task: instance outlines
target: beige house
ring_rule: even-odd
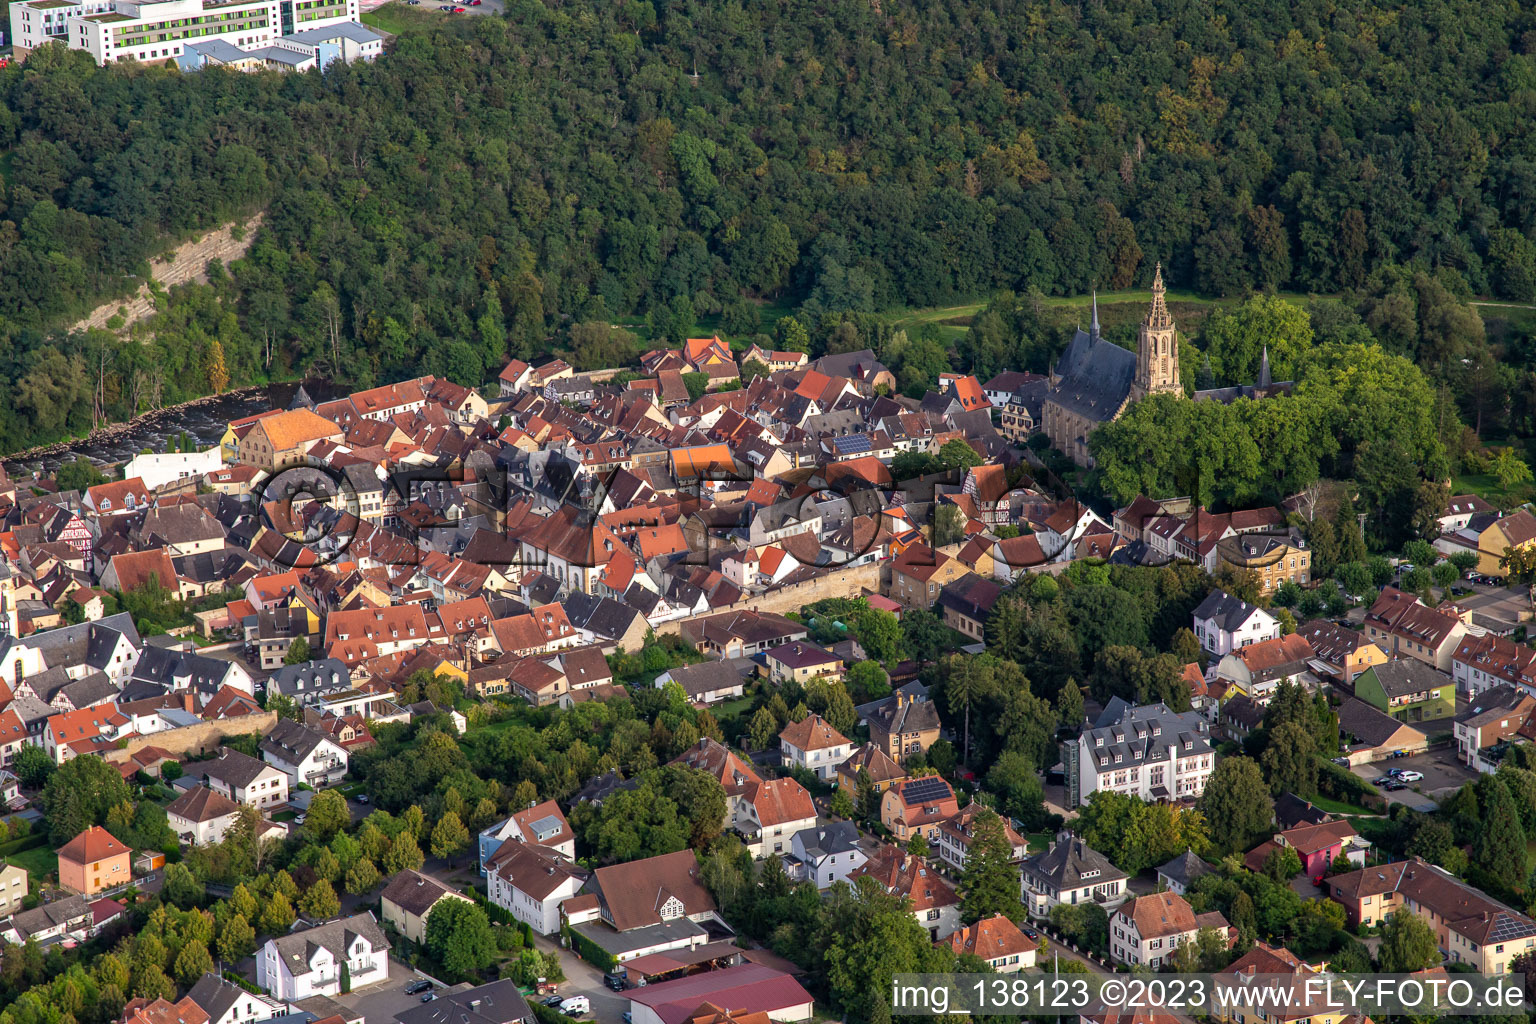
[[[0,867],[0,918],[8,917],[23,910],[23,901],[28,892],[28,873],[17,865],[7,863]]]
[[[237,819],[241,805],[204,785],[199,784],[188,790],[166,807],[167,821],[183,843],[202,846],[221,843]]]
[[[307,409],[299,408],[259,419],[239,442],[237,451],[239,463],[270,471],[303,462],[308,446],[313,442],[327,440],[340,443],[345,434],[340,426]]]
[[[432,909],[443,899],[457,899],[472,903],[472,900],[434,878],[417,871],[407,869],[392,877],[381,895],[381,915],[383,922],[413,942],[420,943],[425,939],[426,923]]]

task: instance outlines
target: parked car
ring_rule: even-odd
[[[432,981],[428,979],[423,978],[410,982],[404,989],[405,994],[410,995],[415,995],[419,993],[433,989],[434,985]]]
[[[547,997],[541,1001],[544,1006],[549,1007],[559,1007],[566,997],[557,994]]]
[[[1395,780],[1384,784],[1381,788],[1387,791],[1392,792],[1400,791],[1408,787],[1403,783]]]
[[[422,1003],[429,1003],[435,1000],[437,997],[436,993],[432,991],[428,991],[421,996],[420,1001]]]
[[[1379,777],[1373,780],[1373,785],[1380,786],[1384,786],[1395,781],[1395,777],[1390,774]]]
[[[607,988],[614,991],[623,991],[626,987],[626,977],[613,971],[604,975],[604,983]]]
[[[1412,783],[1420,781],[1425,777],[1421,772],[1409,770],[1400,772],[1397,777],[1400,782],[1405,783]]]
[[[359,793],[355,799],[357,803],[367,805],[370,801],[369,796],[365,793]]]
[[[587,996],[581,995],[575,995],[567,998],[558,1004],[559,1011],[568,1016],[575,1016],[590,1012],[590,1002]]]
[[[1336,765],[1347,767],[1349,764],[1349,758],[1341,756],[1332,758],[1331,762]]]

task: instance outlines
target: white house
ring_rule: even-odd
[[[815,713],[798,722],[792,722],[780,733],[781,751],[781,762],[784,767],[799,767],[811,771],[820,779],[829,780],[833,778],[837,766],[851,755],[854,744]]]
[[[588,875],[551,849],[513,839],[504,844],[487,865],[487,892],[490,903],[507,911],[540,935],[552,935],[560,930],[560,903],[578,893]]]
[[[257,984],[277,999],[291,1002],[317,995],[335,996],[341,992],[344,972],[352,990],[388,980],[390,944],[372,913],[364,913],[269,939],[256,956]]]
[[[198,452],[147,453],[137,455],[124,466],[122,472],[124,479],[139,478],[149,490],[154,491],[179,481],[188,481],[194,483],[205,474],[213,472],[222,467],[222,450],[218,444],[206,450]]]
[[[1127,875],[1106,857],[1069,832],[1061,832],[1043,852],[1026,858],[1021,862],[1022,898],[1031,917],[1048,918],[1055,906],[1095,903],[1110,909],[1125,900]]]
[[[166,807],[166,814],[169,825],[183,843],[203,846],[221,843],[237,819],[241,805],[204,785],[197,785],[183,793]]]
[[[335,783],[345,776],[348,763],[348,752],[328,736],[284,717],[259,744],[264,760],[287,775],[291,787],[303,783],[316,789]]]
[[[746,846],[755,856],[782,855],[790,850],[793,837],[802,830],[816,826],[817,813],[809,792],[798,782],[791,778],[779,778],[751,784],[747,792],[743,807],[746,816],[736,826],[742,832]]]
[[[792,838],[791,850],[784,859],[786,869],[794,881],[813,881],[819,890],[826,890],[837,882],[848,882],[850,874],[868,862],[868,856],[857,843],[858,831],[853,822],[841,821],[799,830]]]
[[[250,992],[212,973],[202,975],[186,996],[208,1014],[209,1024],[251,1024],[283,1015],[288,1011],[286,1005],[265,995]]]
[[[1193,612],[1193,630],[1203,649],[1216,656],[1223,656],[1235,650],[1261,641],[1280,637],[1280,626],[1278,620],[1263,609],[1215,589]]]
[[[569,860],[575,860],[574,832],[555,800],[549,800],[542,803],[534,804],[483,830],[478,837],[478,850],[481,875],[486,875],[488,862],[506,841],[514,839],[550,849]]]
[[[271,810],[288,802],[289,778],[286,773],[263,761],[227,747],[221,747],[218,758],[212,761],[196,763],[193,769],[202,775],[205,783],[212,790],[238,803],[250,805],[264,811]]]
[[[1092,792],[1103,789],[1127,794],[1149,802],[1198,798],[1214,769],[1215,753],[1209,738],[1210,723],[1198,712],[1175,713],[1161,703],[1134,707],[1115,697],[1091,728],[1081,731],[1069,760],[1066,797],[1069,807],[1085,804]]]
[[[1228,936],[1229,925],[1219,911],[1196,915],[1184,897],[1171,892],[1159,892],[1131,899],[1114,911],[1109,920],[1111,959],[1127,966],[1144,966],[1155,969],[1163,965],[1179,946],[1195,939],[1202,928],[1213,928]]]

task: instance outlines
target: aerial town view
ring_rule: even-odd
[[[1536,11],[1507,1],[921,0],[13,0],[0,30],[0,1024],[874,1024],[993,1015],[1008,1024],[1513,1024],[1532,1020],[1536,965]]]

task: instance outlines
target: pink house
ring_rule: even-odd
[[[1304,873],[1314,881],[1320,879],[1331,862],[1342,854],[1355,867],[1363,867],[1366,851],[1370,845],[1347,821],[1330,820],[1319,823],[1302,825],[1280,833],[1251,850],[1245,856],[1245,866],[1256,872],[1261,871],[1264,863],[1270,853],[1279,847],[1291,847],[1299,855]]]

